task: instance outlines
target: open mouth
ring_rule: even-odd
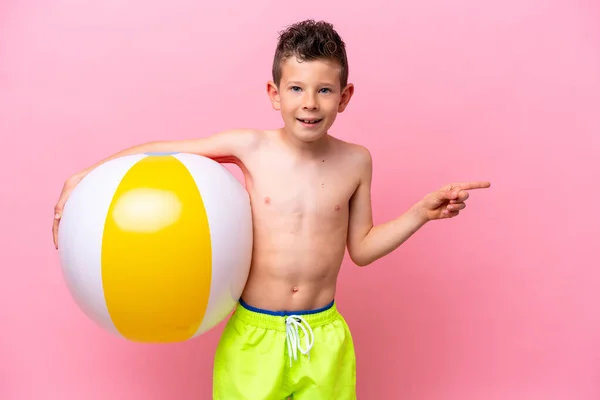
[[[297,118],[297,120],[304,124],[311,125],[312,125],[316,124],[322,121],[322,119],[303,119]]]

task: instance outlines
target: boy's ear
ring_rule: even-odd
[[[276,84],[272,81],[267,82],[267,92],[268,94],[274,110],[280,110],[280,102],[279,91]]]
[[[354,85],[350,82],[342,91],[340,102],[338,108],[338,112],[341,113],[345,110],[350,100],[354,93]]]

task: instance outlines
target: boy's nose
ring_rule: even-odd
[[[315,96],[308,95],[305,99],[303,108],[307,110],[317,110],[318,108],[318,104],[315,98]]]

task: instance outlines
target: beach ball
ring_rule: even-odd
[[[246,190],[224,166],[208,158],[188,153],[169,154],[141,154],[125,156],[110,160],[93,169],[75,188],[65,204],[59,230],[59,257],[67,287],[79,308],[92,320],[110,332],[130,341],[152,343],[178,342],[191,339],[211,329],[227,317],[239,300],[249,273],[252,249],[252,222],[249,196]]]

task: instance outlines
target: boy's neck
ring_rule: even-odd
[[[310,159],[324,156],[329,150],[331,143],[331,136],[327,133],[317,140],[312,142],[302,142],[286,132],[285,128],[280,128],[280,137],[286,147],[291,151],[295,153],[300,157]]]

